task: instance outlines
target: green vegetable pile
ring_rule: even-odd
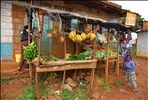
[[[107,57],[106,52],[103,50],[95,50],[94,55],[98,58],[104,57],[105,60]],[[83,54],[87,56],[89,56],[93,54],[93,50],[88,50],[82,53]]]
[[[23,55],[24,53],[24,59],[28,60],[30,64],[38,55],[38,52],[36,43],[33,41],[33,42],[28,45],[30,46],[23,46],[24,51]]]
[[[57,61],[57,59],[53,54],[50,59],[52,61]]]
[[[104,57],[105,60],[107,57],[106,52],[102,50],[96,50],[95,52],[95,56],[99,58]]]
[[[70,55],[67,60],[86,60],[86,55],[82,53],[80,54],[77,55],[77,54]]]

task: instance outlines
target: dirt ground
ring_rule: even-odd
[[[88,100],[148,100],[148,59],[140,58],[134,58],[134,60],[136,63],[136,70],[135,70],[137,78],[137,84],[139,91],[137,92],[133,92],[133,91],[128,89],[127,87],[127,83],[124,78],[124,70],[123,72],[121,68],[120,71],[120,79],[122,80],[122,84],[120,86],[116,86],[114,82],[115,74],[112,70],[113,69],[109,70],[109,82],[110,86],[109,88],[109,92],[102,91],[98,90],[98,85],[94,84],[93,91],[92,89],[91,94],[95,94],[97,96],[98,94],[98,99],[85,99]],[[13,78],[8,74],[7,78],[10,77],[11,77],[11,79],[10,80],[2,84],[1,82],[1,99],[4,100],[20,100],[21,96],[23,95],[22,88],[29,86],[29,72],[27,71],[20,73],[15,73],[15,75],[21,76],[19,77]],[[99,72],[100,71],[96,70],[95,76],[97,76]],[[97,81],[96,79],[95,82]]]

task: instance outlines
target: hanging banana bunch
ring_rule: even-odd
[[[23,51],[24,57],[24,59],[28,60],[30,64],[38,55],[38,52],[36,43],[33,41],[33,42],[28,45],[30,46],[23,46],[24,52]]]

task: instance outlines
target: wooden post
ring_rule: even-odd
[[[30,83],[32,84],[32,81],[33,81],[33,68],[32,68],[32,64],[29,63],[29,74],[30,74]],[[29,23],[28,23],[28,46],[30,44],[30,30],[31,30],[30,26],[32,26],[30,25],[30,20],[31,19],[29,15]],[[30,7],[32,6],[32,0],[31,0]],[[30,14],[29,14],[30,15]]]
[[[109,28],[107,34],[108,34],[107,37],[107,43],[106,48],[107,52],[106,50],[107,57],[105,70],[105,80],[108,81],[108,63],[109,51],[109,39],[110,35]]]
[[[92,70],[91,68],[91,82],[90,89],[91,91],[93,87],[94,77],[94,69],[95,71],[94,67]]]
[[[119,53],[120,45],[119,47],[120,43],[119,45],[120,39],[121,38],[117,38],[117,64],[116,62],[117,66],[117,78],[119,78]],[[119,30],[118,31],[119,33]]]
[[[95,55],[96,45],[97,47],[96,43],[96,39],[95,37],[94,43],[93,47],[94,45],[93,52],[93,59]],[[96,32],[97,34],[96,30],[93,30],[93,31],[97,36]]]
[[[39,67],[40,63],[40,54],[41,42],[42,42],[41,39],[42,38],[41,33],[40,20],[39,14],[39,10],[36,10],[36,14],[38,21],[38,26],[39,36],[39,40],[38,51],[38,55],[37,66],[36,67]],[[38,83],[38,75],[37,68],[36,69],[36,73],[35,71],[36,75],[36,94],[38,100],[40,98],[39,94]]]
[[[63,23],[62,28],[62,34],[65,40],[64,43],[64,58],[66,61],[66,51],[67,53],[66,48],[66,39],[64,30],[65,26]]]

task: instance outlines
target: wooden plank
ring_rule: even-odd
[[[106,53],[107,55],[106,65],[105,70],[105,80],[108,81],[108,63],[109,51],[109,41],[110,33],[108,28],[107,42],[107,48],[106,46],[107,50],[106,52],[108,53]]]
[[[68,70],[79,69],[87,69],[96,68],[96,63],[85,63],[83,64],[68,64],[59,66],[47,67],[37,67],[37,70],[35,71],[40,72],[49,72],[62,71]],[[41,65],[40,64],[40,66],[41,66]]]
[[[118,60],[114,59],[112,60],[108,60],[108,62],[116,62]]]
[[[42,61],[42,65],[40,65],[41,68],[43,64],[45,66],[48,65],[46,66],[55,65],[62,65],[66,64],[79,63],[90,63],[97,62],[97,60],[95,59],[91,59],[93,60],[79,60],[67,61],[69,60],[65,61],[64,60],[52,61]],[[35,62],[34,61],[34,63],[35,63]]]

